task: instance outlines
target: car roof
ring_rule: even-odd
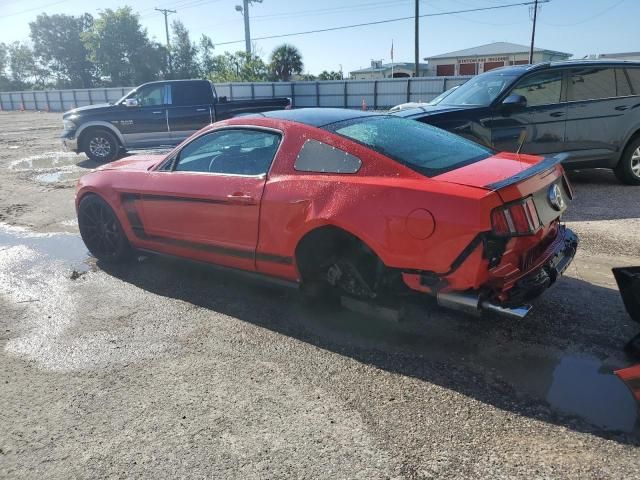
[[[553,68],[582,67],[640,67],[640,62],[625,60],[563,60],[565,61],[545,62],[529,65],[531,64],[507,66],[490,70],[490,72],[497,72],[505,74],[523,74],[527,72],[532,71]]]
[[[380,113],[339,108],[300,108],[302,109],[282,110],[272,111],[248,116],[244,118],[259,116],[295,122],[317,127],[322,127],[339,122],[359,118],[385,115]]]

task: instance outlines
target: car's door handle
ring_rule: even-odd
[[[236,192],[227,196],[228,201],[232,203],[251,204],[255,202],[255,200],[252,196],[245,193],[240,192]]]
[[[557,118],[558,117],[564,116],[565,114],[564,112],[556,111],[558,112],[554,112],[550,113],[550,116],[553,117]]]
[[[618,111],[623,111],[628,109],[629,107],[625,105],[622,105],[615,107],[615,110]]]
[[[198,112],[203,112],[208,111],[208,109],[204,108],[199,108],[195,110]]]
[[[152,114],[161,114],[164,112],[162,111],[153,111]]]

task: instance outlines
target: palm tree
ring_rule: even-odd
[[[289,81],[292,75],[301,73],[303,69],[303,65],[301,53],[299,51],[296,47],[288,44],[284,44],[274,49],[271,55],[270,66],[272,72],[275,78],[281,81]]]

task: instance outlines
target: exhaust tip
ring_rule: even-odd
[[[526,317],[532,308],[532,305],[524,305],[516,307],[504,307],[488,302],[483,302],[481,306],[482,310],[490,311],[504,317],[509,318],[516,320],[520,320]]]
[[[489,311],[504,317],[516,320],[523,319],[532,309],[532,305],[525,305],[514,307],[506,307],[491,303],[487,300],[481,300],[477,294],[470,292],[450,292],[448,293],[437,293],[437,303],[442,307],[458,310],[469,314],[478,316],[484,311]]]

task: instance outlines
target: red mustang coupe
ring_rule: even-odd
[[[133,249],[164,253],[297,282],[309,293],[337,292],[367,300],[411,290],[434,295],[441,305],[473,312],[491,310],[518,318],[531,308],[526,304],[550,286],[572,261],[579,240],[559,219],[573,195],[560,163],[563,158],[498,153],[434,127],[393,116],[339,109],[302,109],[272,112],[223,121],[202,129],[167,155],[140,155],[110,163],[79,179],[76,201],[81,236],[92,254],[104,261],[123,261]]]

